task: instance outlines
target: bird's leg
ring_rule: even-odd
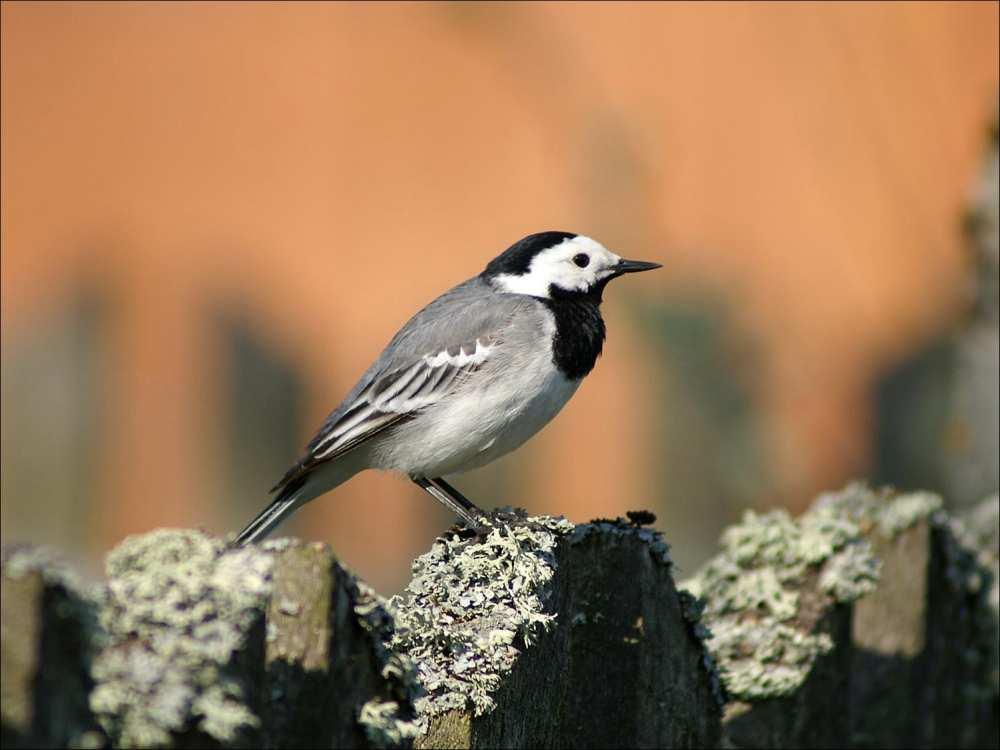
[[[412,481],[419,486],[461,518],[467,525],[481,535],[485,530],[479,520],[480,517],[487,515],[442,478],[427,479],[422,477],[411,477]]]
[[[445,493],[457,504],[461,506],[471,517],[477,521],[482,517],[488,517],[487,514],[442,477],[437,477],[430,480],[436,486]]]

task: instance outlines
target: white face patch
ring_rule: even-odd
[[[550,296],[550,284],[569,292],[585,292],[600,281],[614,274],[614,268],[622,259],[591,238],[580,235],[565,240],[536,254],[530,264],[528,271],[522,275],[502,274],[491,279],[494,287],[503,292],[529,295],[546,298]]]

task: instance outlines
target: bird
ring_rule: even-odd
[[[457,515],[468,526],[481,533],[485,514],[443,478],[483,466],[518,448],[556,416],[591,371],[602,351],[607,331],[599,309],[607,283],[620,276],[662,267],[658,263],[624,259],[587,235],[561,231],[545,231],[526,236],[492,259],[482,272],[437,297],[406,322],[335,409],[325,419],[301,456],[272,489],[275,499],[236,536],[233,545],[239,547],[262,540],[298,508],[369,468],[401,473]]]

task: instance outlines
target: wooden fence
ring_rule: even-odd
[[[4,747],[872,747],[998,747],[997,500],[988,499],[962,519],[951,518],[931,494],[898,495],[852,486],[820,498],[803,517],[751,513],[724,533],[719,554],[690,580],[674,582],[668,547],[645,513],[575,526],[564,520],[503,511],[483,540],[452,529],[415,562],[413,578],[404,594],[386,602],[341,565],[326,546],[281,539],[254,549],[227,550],[224,541],[190,530],[160,530],[125,540],[107,559],[107,581],[97,588],[80,583],[71,569],[37,548],[7,548],[2,555],[2,726]]]

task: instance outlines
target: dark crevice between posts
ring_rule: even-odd
[[[667,547],[658,533],[623,520],[597,522],[576,527],[559,518],[527,518],[522,511],[502,512],[493,531],[483,540],[464,540],[450,533],[414,563],[414,578],[405,593],[394,601],[397,619],[396,647],[415,661],[426,697],[417,702],[428,731],[416,744],[422,748],[469,747],[712,747],[718,739],[720,706],[714,672],[697,633],[696,608],[673,587]]]

